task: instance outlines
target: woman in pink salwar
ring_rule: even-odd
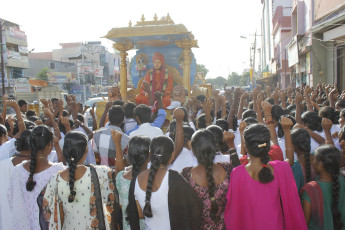
[[[226,225],[226,229],[275,230],[292,230],[307,229],[298,193],[290,165],[286,162],[280,161],[269,161],[268,151],[270,150],[270,132],[268,128],[261,124],[255,124],[247,127],[244,132],[245,147],[250,156],[250,162],[246,166],[242,165],[234,168],[230,176],[230,183],[227,195],[227,202],[224,215]]]

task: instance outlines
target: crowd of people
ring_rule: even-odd
[[[327,85],[319,83],[315,89],[305,86],[283,90],[258,86],[248,93],[240,88],[224,89],[224,94],[214,89],[210,97],[201,94],[186,100],[185,104],[171,102],[170,106],[163,105],[161,92],[155,92],[148,105],[119,100],[108,101],[99,123],[96,118],[96,104],[91,108],[85,107],[70,94],[67,99],[67,105],[57,98],[41,100],[43,114],[28,109],[26,100],[14,101],[3,97],[3,110],[0,118],[0,229],[30,230],[47,229],[127,229],[172,230],[273,229],[295,230],[300,229],[345,229],[345,174],[343,170],[345,163],[345,91],[339,91],[336,85]],[[90,113],[93,122],[92,127],[88,127],[85,111]],[[8,108],[12,108],[15,114],[6,114]]]

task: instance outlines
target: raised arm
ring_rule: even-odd
[[[304,93],[307,105],[307,110],[309,111],[313,111],[312,102],[311,104],[310,94],[312,91],[312,89],[308,86],[306,86]]]
[[[280,122],[283,129],[285,140],[285,146],[286,160],[290,165],[291,167],[294,163],[294,150],[292,142],[291,133],[290,133],[293,123],[290,119],[286,117],[282,117]]]
[[[334,145],[333,139],[331,134],[331,130],[333,123],[332,125],[332,121],[326,118],[323,118],[322,121],[322,126],[325,134],[326,140],[326,142],[324,143]]]
[[[183,127],[183,123],[184,111],[181,109],[175,109],[173,113],[176,120],[176,124],[175,139],[175,148],[174,152],[175,152],[174,160],[178,157],[182,150],[184,146],[184,138]]]
[[[7,103],[8,106],[12,107],[15,111],[18,124],[19,131],[14,138],[16,138],[20,137],[21,133],[26,129],[25,122],[24,124],[23,118],[21,114],[20,109],[17,102],[13,100],[8,100]]]
[[[106,104],[105,110],[104,111],[100,120],[99,128],[100,126],[100,128],[105,126],[106,117],[108,113],[110,108],[112,107],[114,103],[110,101],[109,100]]]
[[[264,100],[261,104],[262,108],[264,112],[266,124],[270,132],[271,140],[271,141],[274,145],[278,145],[278,143],[276,131],[274,125],[273,119],[271,113],[272,106],[269,102],[265,101]]]
[[[92,107],[89,111],[92,118],[93,122],[92,130],[94,131],[98,129],[97,125],[97,121],[95,115],[95,107],[96,103],[94,103]]]
[[[296,106],[296,110],[295,115],[296,123],[302,124],[301,113],[301,103],[303,99],[302,95],[301,93],[297,93],[296,96],[295,100]]]
[[[61,138],[61,134],[58,126],[56,122],[55,123],[55,119],[50,109],[46,108],[45,107],[43,111],[46,116],[50,121],[50,123],[52,126],[53,127],[55,136],[60,140]]]
[[[262,93],[259,93],[256,100],[257,108],[257,120],[258,122],[263,124],[264,123],[263,119],[263,115],[261,107],[261,102],[263,101],[263,97]]]
[[[243,133],[245,128],[247,127],[247,123],[243,121],[241,121],[239,127],[241,138],[241,154],[244,156],[246,156],[245,145],[244,137]]]
[[[239,88],[236,88],[234,93],[234,97],[233,102],[231,106],[230,112],[228,116],[228,120],[229,128],[233,130],[234,130],[233,123],[233,118],[236,113],[237,115],[237,109],[240,98],[240,95],[241,93]]]
[[[208,99],[207,98],[203,104],[203,108],[205,113],[206,123],[207,127],[208,126],[210,125],[212,121],[211,120],[211,112],[213,105],[212,101]]]
[[[240,100],[239,107],[237,115],[237,119],[242,119],[242,116],[244,104],[245,100],[248,99],[248,95],[249,96],[247,92],[246,92],[241,96]]]
[[[76,126],[77,127],[81,127],[85,132],[88,137],[89,142],[93,137],[93,133],[89,128],[84,125],[84,123],[83,123],[77,119],[75,119],[74,122]]]
[[[3,122],[2,124],[4,125],[6,120],[7,110],[7,95],[5,95],[1,98],[3,99],[3,109],[2,114]]]
[[[111,133],[112,139],[115,145],[115,152],[116,150],[115,157],[115,168],[117,172],[124,170],[124,159],[121,146],[122,133],[116,130],[111,130]]]

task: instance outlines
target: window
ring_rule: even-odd
[[[50,70],[51,69],[55,69],[55,63],[54,62],[50,62],[49,65]]]

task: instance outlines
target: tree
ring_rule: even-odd
[[[241,82],[241,86],[246,86],[250,84],[250,74],[247,70],[246,72],[243,72],[242,75]]]
[[[235,72],[232,72],[228,77],[228,82],[227,80],[228,85],[233,86],[240,86],[241,84],[241,78],[242,76]]]
[[[50,70],[49,68],[44,68],[37,74],[37,78],[40,80],[48,81],[48,74]]]
[[[228,80],[223,77],[220,76],[216,78],[212,78],[206,79],[207,82],[211,84],[216,88],[222,88],[227,81]]]
[[[206,76],[209,71],[205,66],[204,64],[197,64],[197,72],[202,72],[203,73],[205,78],[206,78]]]

